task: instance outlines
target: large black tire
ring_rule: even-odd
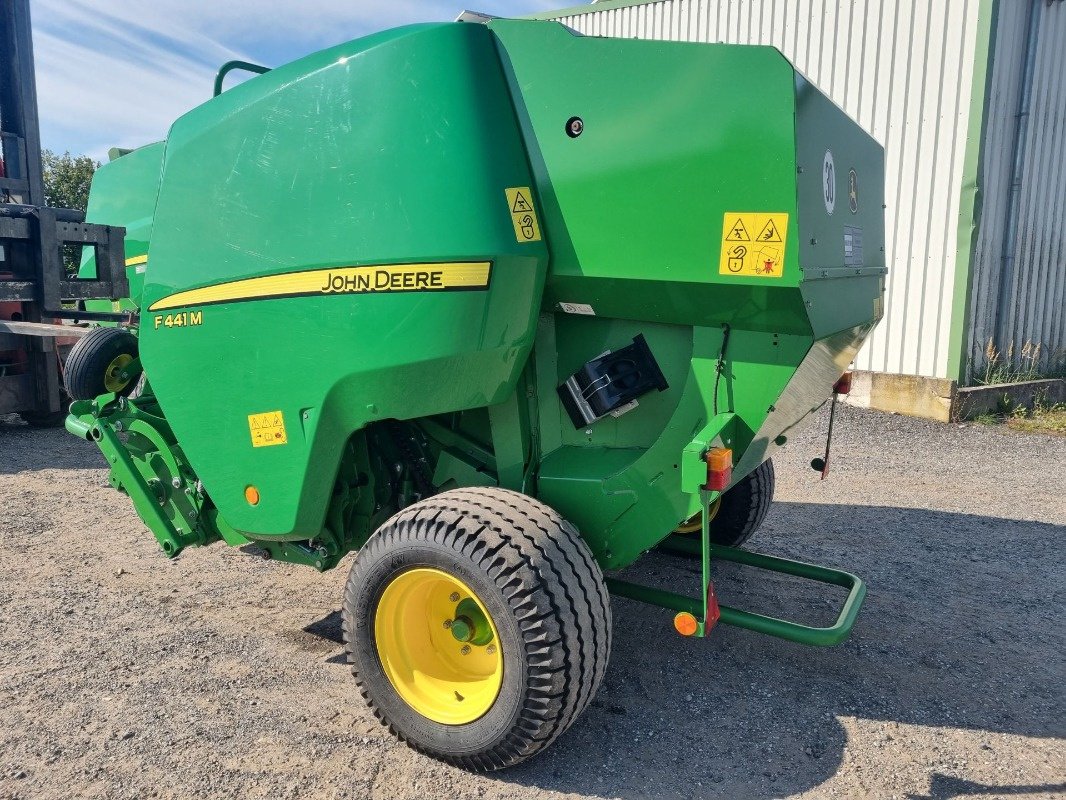
[[[101,395],[112,391],[120,395],[128,395],[136,387],[139,373],[123,381],[114,374],[116,365],[127,359],[135,359],[138,354],[138,339],[123,328],[111,327],[96,329],[78,341],[72,349],[66,363],[65,378],[67,392],[73,400],[91,400]]]
[[[389,731],[418,751],[465,769],[492,770],[513,766],[547,747],[574,722],[592,699],[604,675],[611,647],[611,611],[602,574],[576,529],[552,509],[528,496],[497,488],[471,488],[445,492],[405,508],[384,524],[359,551],[346,584],[343,612],[344,634],[349,662],[365,701]],[[382,596],[391,583],[414,569],[437,569],[465,583],[481,601],[496,628],[502,661],[502,684],[490,707],[478,719],[458,725],[437,723],[405,701],[386,674],[376,641],[375,622]]]
[[[746,542],[761,525],[772,502],[774,490],[775,476],[771,460],[767,459],[755,470],[723,494],[719,508],[710,525],[710,539],[715,544],[738,547]]]

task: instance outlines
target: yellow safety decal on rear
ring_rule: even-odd
[[[541,234],[537,217],[533,204],[533,196],[529,187],[512,187],[505,190],[506,197],[514,228],[517,241],[521,243],[541,241]]]
[[[275,411],[248,415],[249,428],[253,447],[262,447],[287,444],[287,438],[282,411]]]
[[[788,229],[788,213],[740,212],[728,212],[724,215],[719,274],[753,277],[782,278]]]
[[[287,273],[244,279],[175,293],[153,303],[148,309],[153,312],[194,305],[199,306],[221,303],[320,295],[485,290],[489,284],[492,262],[474,262],[422,263],[333,268]]]

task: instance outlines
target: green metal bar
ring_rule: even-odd
[[[164,514],[158,500],[148,487],[134,465],[129,454],[110,424],[98,421],[91,429],[90,435],[98,444],[108,461],[121,486],[133,502],[138,513],[153,533],[166,555],[172,557],[178,554],[186,544],[179,533]]]
[[[701,588],[702,612],[697,618],[697,628],[696,635],[702,638],[708,635],[709,631],[707,624],[709,617],[709,593],[713,588],[711,571],[710,506],[712,499],[719,496],[719,492],[712,492],[701,488],[700,497],[702,509],[701,518]],[[726,346],[723,340],[723,353]],[[711,622],[712,627],[718,620]]]
[[[219,96],[222,92],[222,88],[225,77],[231,72],[237,70],[242,70],[252,72],[258,74],[264,74],[270,71],[270,68],[241,60],[232,60],[222,65],[216,75],[214,82],[214,97]]]
[[[710,557],[846,588],[849,593],[833,625],[828,627],[816,627],[720,605],[720,622],[808,645],[819,646],[834,646],[847,638],[856,620],[866,594],[866,584],[854,574],[817,565],[721,546],[713,546]],[[676,611],[684,611],[698,615],[700,609],[706,607],[706,590],[703,600],[609,578],[608,589],[614,594]],[[662,548],[692,555],[704,555],[701,543],[673,535],[663,543]]]
[[[702,600],[692,597],[637,584],[611,577],[606,577],[605,582],[608,589],[612,594],[679,612],[688,612],[699,618],[704,608]]]

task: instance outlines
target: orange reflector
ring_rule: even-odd
[[[852,372],[849,371],[844,373],[833,386],[833,392],[836,394],[849,394],[851,389],[852,379]]]
[[[260,493],[256,487],[250,485],[245,488],[245,498],[248,503],[253,506],[257,505],[260,501]]]
[[[688,612],[680,612],[674,616],[674,626],[678,633],[684,636],[692,636],[697,632],[698,626],[698,622],[695,616]]]
[[[730,448],[710,448],[704,456],[707,466],[707,482],[702,488],[713,491],[723,491],[730,485],[733,462],[733,455]]]

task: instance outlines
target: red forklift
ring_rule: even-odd
[[[62,386],[63,355],[88,328],[71,323],[125,321],[128,315],[103,311],[84,311],[85,300],[121,298],[128,295],[124,253],[125,230],[121,227],[86,223],[82,211],[48,207],[45,200],[32,42],[29,0],[0,0],[0,271],[0,415],[17,414],[32,426],[61,425],[66,416],[68,402]],[[95,249],[96,275],[80,277],[68,273],[62,254],[71,247]]]

